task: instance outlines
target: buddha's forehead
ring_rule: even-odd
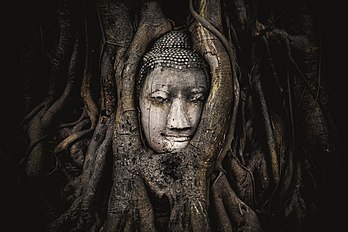
[[[153,89],[154,88],[161,88],[180,87],[185,88],[183,87],[198,88],[207,88],[208,86],[207,74],[204,70],[197,68],[185,69],[165,68],[157,67],[151,71],[146,78],[145,83],[145,87]]]

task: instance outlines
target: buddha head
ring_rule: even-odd
[[[139,98],[140,120],[147,145],[157,153],[174,153],[179,151],[187,146],[194,135],[199,124],[205,101],[208,96],[210,87],[210,79],[208,70],[208,66],[203,58],[196,52],[192,49],[191,40],[188,33],[184,31],[171,31],[158,39],[143,58],[139,76],[139,83],[140,89],[138,90]]]

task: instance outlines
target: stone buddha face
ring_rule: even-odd
[[[158,153],[171,152],[169,153],[177,152],[186,147],[192,138],[199,124],[204,104],[208,94],[209,89],[208,82],[208,76],[205,70],[200,68],[186,68],[182,69],[166,67],[156,67],[147,74],[139,94],[139,105],[141,113],[141,122],[146,140],[151,148]]]
[[[194,135],[199,124],[204,104],[209,92],[210,86],[207,63],[197,52],[193,50],[191,37],[187,32],[174,30],[157,39],[149,51],[144,55],[139,75],[139,84],[140,88],[138,94],[139,98],[140,118],[143,131],[148,144],[156,153],[173,153],[178,152],[186,147]]]

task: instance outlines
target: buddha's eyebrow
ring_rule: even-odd
[[[165,90],[157,89],[156,89],[150,93],[150,95],[158,92],[162,92],[166,94],[169,94],[169,92]]]
[[[152,92],[150,93],[153,93],[157,91],[162,91],[168,93],[169,93],[169,86],[167,85],[161,84],[157,84],[152,88]]]
[[[205,92],[206,88],[203,86],[199,86],[201,87],[197,87],[190,90],[190,92],[194,94],[197,93],[201,93]]]

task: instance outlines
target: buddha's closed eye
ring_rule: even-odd
[[[188,101],[195,103],[205,102],[203,101],[205,101],[205,97],[203,93],[195,93],[197,94],[193,94],[188,97]]]
[[[163,91],[156,91],[151,94],[151,101],[155,102],[156,103],[164,103],[168,102],[170,97],[169,98],[169,94]]]

